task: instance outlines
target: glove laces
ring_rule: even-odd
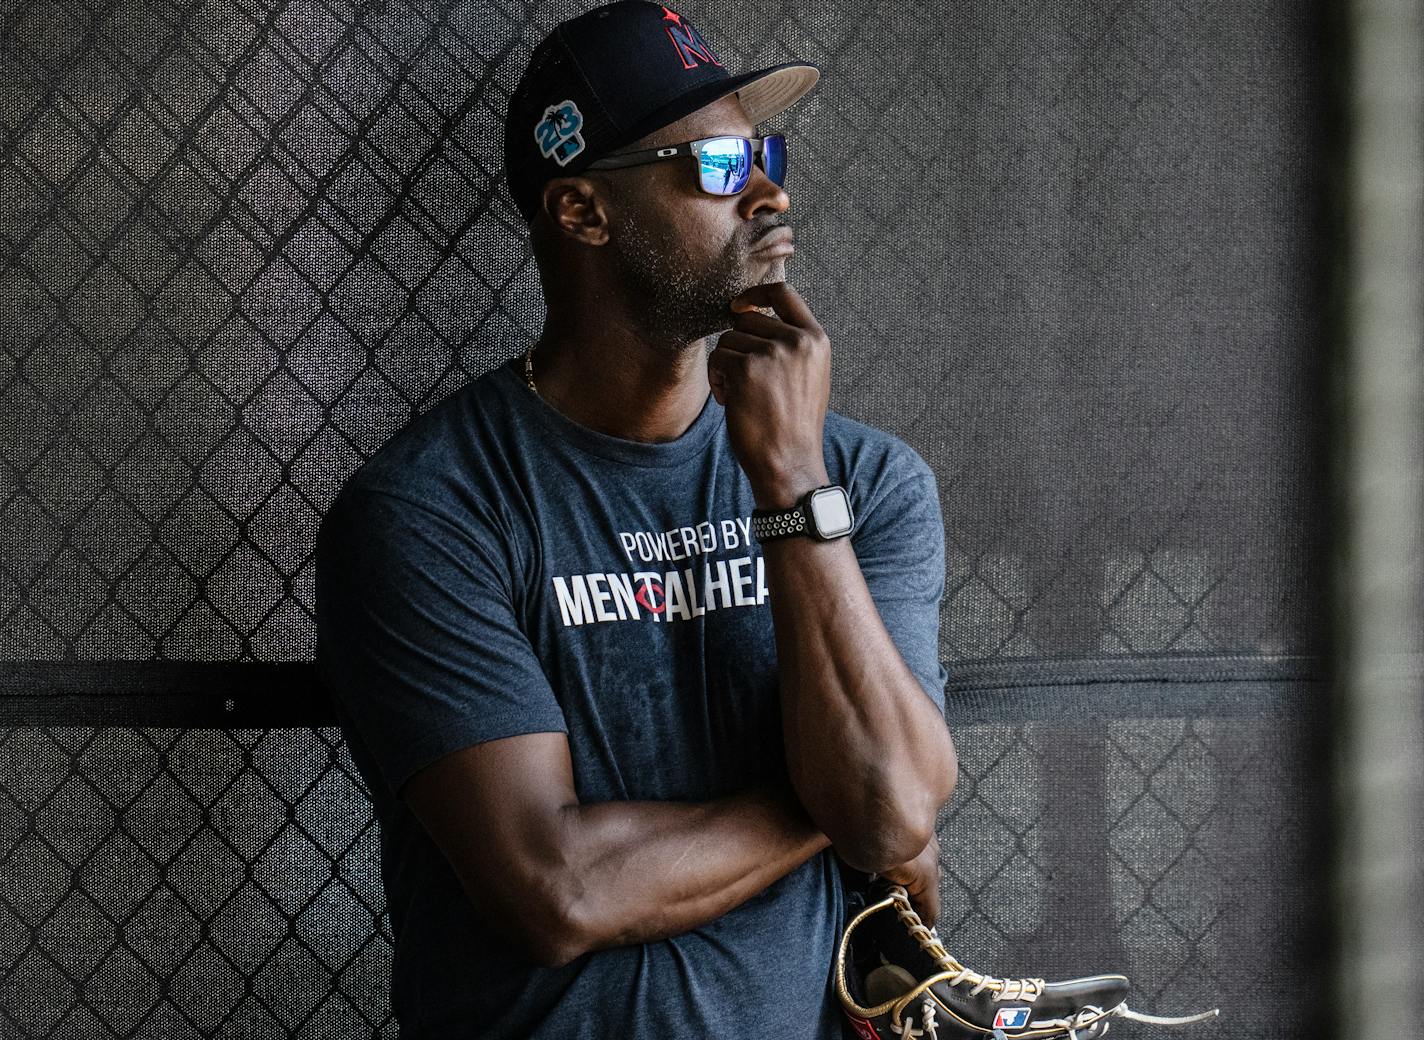
[[[1107,1032],[1108,1024],[1106,1020],[1108,1016],[1160,1025],[1181,1025],[1194,1023],[1218,1016],[1219,1008],[1188,1016],[1159,1016],[1133,1011],[1124,1002],[1107,1011],[1093,1005],[1086,1005],[1068,1019],[1037,1020],[1030,1023],[1030,1028],[1053,1027],[1066,1029],[1070,1040],[1078,1040],[1077,1031],[1097,1022],[1084,1019],[1101,1019],[1101,1033],[1092,1033],[1093,1038]]]
[[[912,907],[907,890],[900,886],[892,886],[889,891],[902,922],[928,955],[940,965],[942,971],[923,980],[895,1004],[890,1029],[906,1040],[922,1037],[938,1040],[934,1005],[928,993],[930,985],[942,980],[952,985],[972,984],[971,997],[989,989],[995,1001],[1011,1000],[1032,1003],[1043,993],[1046,982],[1040,978],[1013,979],[992,977],[969,969],[946,951],[934,927],[926,927]],[[1184,1025],[1218,1016],[1219,1008],[1194,1015],[1175,1017],[1158,1016],[1132,1011],[1124,1002],[1109,1010],[1091,1004],[1081,1007],[1068,1018],[1033,1020],[1026,1029],[1058,1028],[1066,1034],[1068,1040],[1097,1040],[1108,1032],[1110,1016],[1160,1025]],[[921,996],[920,1028],[916,1028],[913,1020],[901,1022],[901,1016],[915,996]],[[992,1040],[1008,1040],[1004,1031],[994,1029]]]
[[[993,1001],[1016,1001],[1032,1004],[1044,993],[1048,984],[1043,978],[997,978],[971,970],[948,953],[933,927],[926,927],[912,907],[906,888],[892,885],[883,899],[860,912],[843,934],[836,957],[835,982],[838,997],[849,1012],[869,1019],[889,1012],[889,1029],[902,1040],[915,1040],[922,1037],[938,1040],[935,999],[929,988],[942,980],[953,986],[968,985],[971,997],[987,991]],[[893,907],[907,931],[941,970],[913,984],[902,993],[874,1006],[861,1006],[848,990],[845,971],[850,934],[860,921],[872,914]],[[1031,1031],[1041,1040],[1097,1040],[1107,1032],[1110,1018],[1119,1018],[1160,1025],[1183,1025],[1218,1016],[1219,1009],[1182,1017],[1153,1016],[1128,1009],[1125,1001],[1109,1009],[1087,1004],[1066,1017],[1032,1020],[1014,1034]],[[1001,1029],[992,1029],[992,1040],[1011,1040]],[[899,969],[907,985],[913,981],[907,972]],[[910,1009],[918,1001],[918,1016]]]
[[[913,909],[906,889],[901,886],[892,886],[888,894],[895,899],[895,909],[907,929],[931,958],[942,968],[941,973],[933,976],[922,985],[943,980],[954,986],[971,983],[970,996],[976,996],[988,988],[996,1001],[1014,1000],[1032,1003],[1042,993],[1046,983],[1042,978],[1027,978],[1013,979],[993,977],[974,971],[961,963],[946,951],[934,927],[926,927]]]

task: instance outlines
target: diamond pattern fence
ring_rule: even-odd
[[[361,780],[335,727],[281,728],[19,726],[0,729],[0,759],[7,779],[0,819],[0,1035],[26,1037],[399,1036],[386,996],[392,946],[380,883],[378,833]],[[1088,716],[1072,724],[1020,706],[1002,711],[1002,691],[991,691],[996,714],[1018,713],[1018,722],[985,722],[959,697],[952,722],[961,754],[961,786],[939,822],[943,860],[941,932],[957,955],[980,970],[1065,977],[1097,971],[1125,971],[1134,982],[1133,1005],[1167,1013],[1222,1006],[1228,1036],[1311,1036],[1308,990],[1313,971],[1309,837],[1318,830],[1282,788],[1306,788],[1305,748],[1281,742],[1287,716],[1278,704],[1263,715],[1239,715],[1245,706],[1308,692],[1310,681],[1296,677],[1235,681],[1188,717],[1127,717],[1127,705],[1100,705],[1091,682],[1045,691],[1044,704],[1070,702]],[[1144,702],[1164,699],[1160,681],[1139,684]]]
[[[396,1036],[384,993],[390,950],[371,809],[330,714],[302,667],[314,651],[311,545],[321,515],[347,476],[410,417],[529,343],[544,313],[523,226],[499,180],[501,115],[529,50],[575,3],[52,2],[0,5],[0,659],[0,1037]],[[1224,1005],[1211,1036],[1307,1036],[1315,877],[1309,760],[1319,718],[1318,443],[1315,29],[1311,5],[1127,3],[682,7],[736,69],[801,57],[823,66],[820,86],[771,125],[792,138],[790,189],[799,248],[791,272],[837,349],[832,408],[905,437],[936,470],[948,537],[942,636],[963,779],[943,818],[944,933],[963,960],[1003,975],[1126,970],[1138,1006],[1167,1013]]]

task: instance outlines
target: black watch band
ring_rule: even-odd
[[[784,510],[767,510],[753,509],[751,517],[754,536],[759,542],[801,535],[824,541],[846,536],[853,530],[854,520],[847,491],[838,485],[825,485],[811,490],[802,496],[794,506]]]

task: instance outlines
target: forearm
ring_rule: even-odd
[[[727,913],[828,846],[830,840],[816,828],[789,790],[759,789],[703,803],[643,802],[609,802],[567,807],[561,824],[560,917],[570,942],[555,960],[561,962],[591,950],[658,940],[685,932]]]
[[[785,741],[791,781],[811,817],[851,866],[877,871],[917,856],[929,841],[936,811],[952,790],[956,765],[945,722],[904,662],[882,623],[849,540],[816,541],[801,536],[765,542],[762,550],[774,621]],[[728,440],[748,480],[758,509],[788,509],[806,490],[829,483],[823,452],[831,366],[831,340],[800,294],[783,281],[749,286],[730,300],[734,323],[708,356],[708,383],[724,408]]]
[[[804,536],[768,540],[762,548],[775,630],[786,755],[791,780],[808,813],[850,865],[873,872],[917,856],[932,836],[935,814],[953,790],[957,762],[942,716],[905,663],[879,616],[849,538],[821,542]],[[830,482],[822,470],[758,492],[758,508],[785,508],[807,487]]]

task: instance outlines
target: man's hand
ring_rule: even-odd
[[[830,390],[830,340],[800,295],[786,282],[755,284],[730,300],[735,315],[732,328],[722,334],[708,357],[708,380],[715,398],[726,410],[726,421],[731,449],[749,479],[759,508],[786,508],[808,489],[827,483],[823,450],[823,431]],[[761,313],[757,307],[770,307],[776,316]]]
[[[933,837],[922,852],[913,859],[879,875],[890,881],[904,886],[916,911],[927,927],[933,927],[938,918],[940,902],[939,887],[939,848],[937,837]]]

